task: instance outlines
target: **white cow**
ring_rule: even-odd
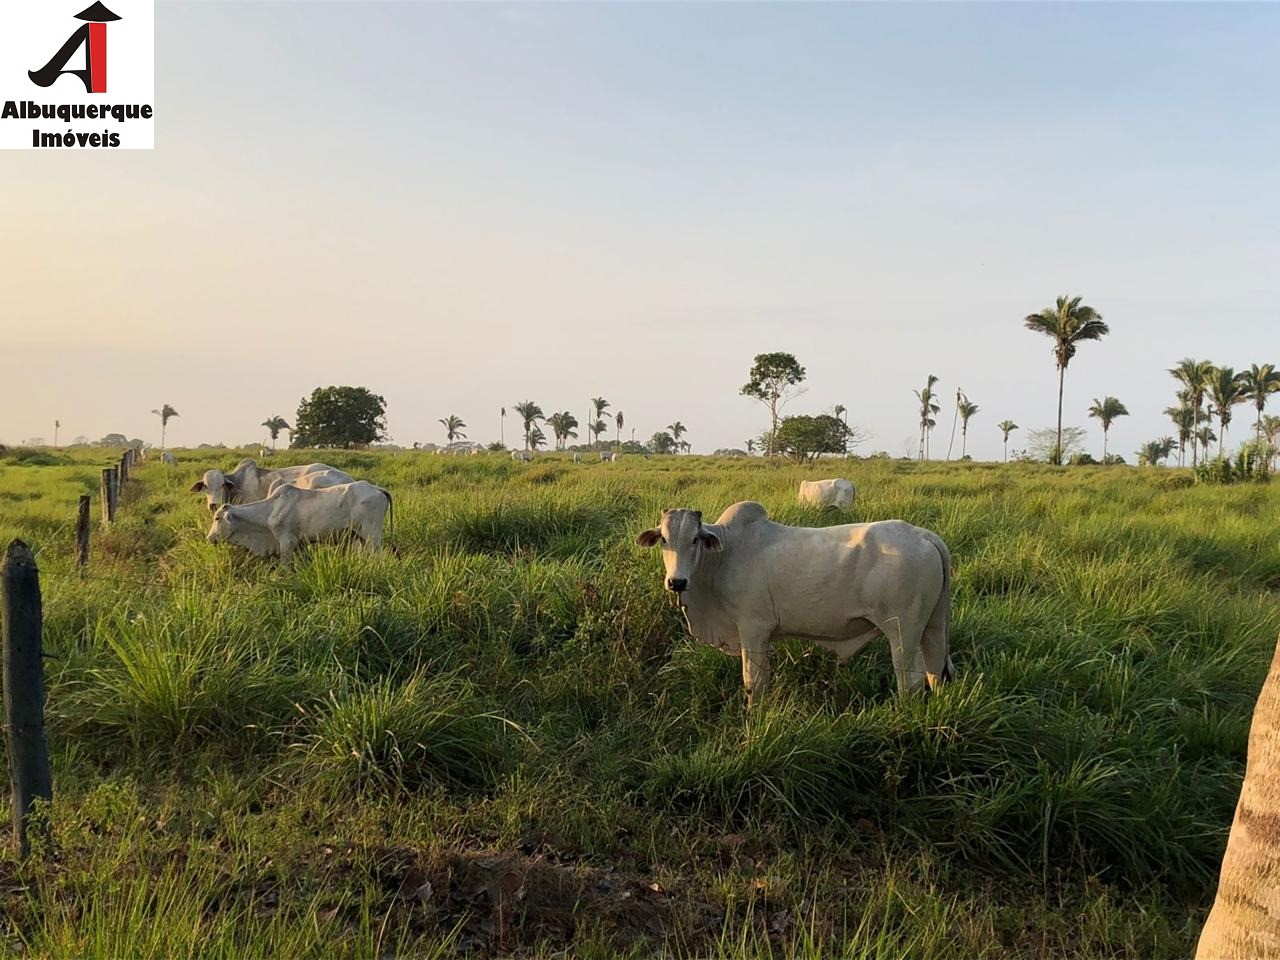
[[[261,447],[259,459],[267,459],[273,455],[273,451],[266,447]]]
[[[854,500],[856,492],[853,482],[843,478],[834,478],[814,481],[801,481],[798,493],[798,499],[801,504],[823,508],[830,507],[841,510],[849,510]]]
[[[299,544],[320,541],[351,534],[360,539],[369,553],[381,550],[383,523],[392,507],[391,493],[365,480],[356,482],[310,490],[290,483],[279,485],[268,498],[244,505],[224,505],[218,508],[207,536],[209,543],[229,542],[244,547],[257,556],[279,555],[282,561],[288,563]]]
[[[167,465],[177,465],[177,457],[170,452],[166,451],[161,454],[161,462]]]
[[[528,462],[531,461],[531,456],[529,452],[521,450],[513,450],[510,458],[514,461]]]
[[[211,512],[224,503],[248,503],[264,499],[268,496],[272,482],[278,479],[292,480],[307,474],[325,471],[335,471],[342,474],[349,483],[353,480],[350,476],[326,464],[316,463],[273,469],[263,469],[252,459],[245,459],[230,474],[216,469],[208,471],[190,488],[191,492],[204,492]]]
[[[572,462],[576,464],[580,464],[582,462],[581,453],[575,452],[572,456]]]
[[[842,663],[882,633],[888,638],[900,694],[936,686],[954,673],[949,648],[951,563],[947,546],[935,533],[898,520],[815,528],[793,527],[771,522],[763,505],[748,500],[730,506],[714,525],[703,525],[701,512],[685,509],[663,511],[660,527],[642,532],[635,542],[646,547],[662,543],[666,588],[676,593],[692,634],[701,641],[740,658],[749,703],[770,685],[770,642],[781,636],[805,637],[834,652]]]

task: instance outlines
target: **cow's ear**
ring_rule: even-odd
[[[229,490],[236,490],[236,483],[230,476],[224,478],[224,483],[225,487]]]
[[[203,480],[199,480],[190,488],[190,492],[195,493],[201,492],[205,490],[205,484]]]
[[[639,534],[635,541],[637,545],[648,548],[653,546],[662,540],[659,530],[655,529],[650,529]]]
[[[699,542],[707,549],[714,552],[721,550],[722,546],[720,539],[716,534],[708,530],[704,529],[699,532],[698,537]]]

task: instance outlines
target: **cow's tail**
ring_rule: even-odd
[[[392,546],[394,542],[394,508],[392,495],[389,490],[383,488],[379,488],[388,501],[388,534],[387,538],[388,546]]]
[[[935,534],[928,532],[927,539],[932,543],[939,554],[942,566],[943,580],[941,592],[926,626],[925,635],[926,641],[935,644],[941,643],[944,662],[939,676],[942,683],[954,679],[955,669],[950,652],[951,614],[952,565],[949,549],[943,540]]]

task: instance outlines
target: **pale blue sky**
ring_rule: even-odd
[[[740,444],[766,425],[763,410],[737,394],[755,352],[790,349],[809,370],[809,390],[789,411],[816,412],[840,401],[875,437],[861,449],[904,453],[916,420],[912,391],[932,371],[947,399],[959,384],[981,408],[970,429],[973,455],[998,457],[1001,418],[1032,428],[1052,424],[1057,391],[1048,342],[1021,328],[1021,317],[1066,292],[1083,294],[1113,326],[1107,342],[1083,345],[1067,374],[1067,421],[1100,432],[1084,415],[1091,397],[1114,393],[1134,414],[1112,428],[1112,448],[1129,456],[1141,441],[1167,433],[1174,383],[1164,371],[1186,354],[1240,367],[1280,359],[1280,6],[1235,4],[504,5],[399,3],[158,3],[155,152],[0,154],[0,322],[7,381],[33,396],[32,404],[0,406],[0,441],[50,435],[57,415],[65,437],[116,430],[153,439],[152,406],[174,404],[171,443],[253,440],[268,413],[292,419],[299,397],[320,383],[363,383],[387,396],[395,441],[440,440],[439,416],[461,414],[473,439],[497,439],[497,408],[526,398],[585,417],[589,397],[606,395],[643,437],[679,417],[698,451]],[[1252,413],[1240,409],[1233,436],[1243,438]]]

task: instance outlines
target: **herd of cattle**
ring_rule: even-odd
[[[764,691],[770,682],[770,649],[775,638],[804,637],[835,653],[842,663],[882,634],[888,640],[900,693],[934,687],[954,674],[949,647],[951,560],[947,546],[935,533],[898,519],[812,528],[790,526],[771,521],[763,505],[744,500],[729,507],[713,525],[704,523],[700,512],[689,509],[665,510],[658,526],[640,534],[635,542],[643,547],[662,546],[665,588],[675,597],[695,638],[741,660],[743,683],[751,700]],[[206,537],[212,543],[234,543],[260,556],[277,555],[288,563],[298,545],[352,535],[370,551],[381,550],[384,520],[393,514],[391,492],[322,462],[267,470],[248,458],[230,472],[208,469],[190,491],[203,494],[214,519]],[[803,505],[844,510],[851,506],[857,491],[848,479],[802,481],[797,498]]]

